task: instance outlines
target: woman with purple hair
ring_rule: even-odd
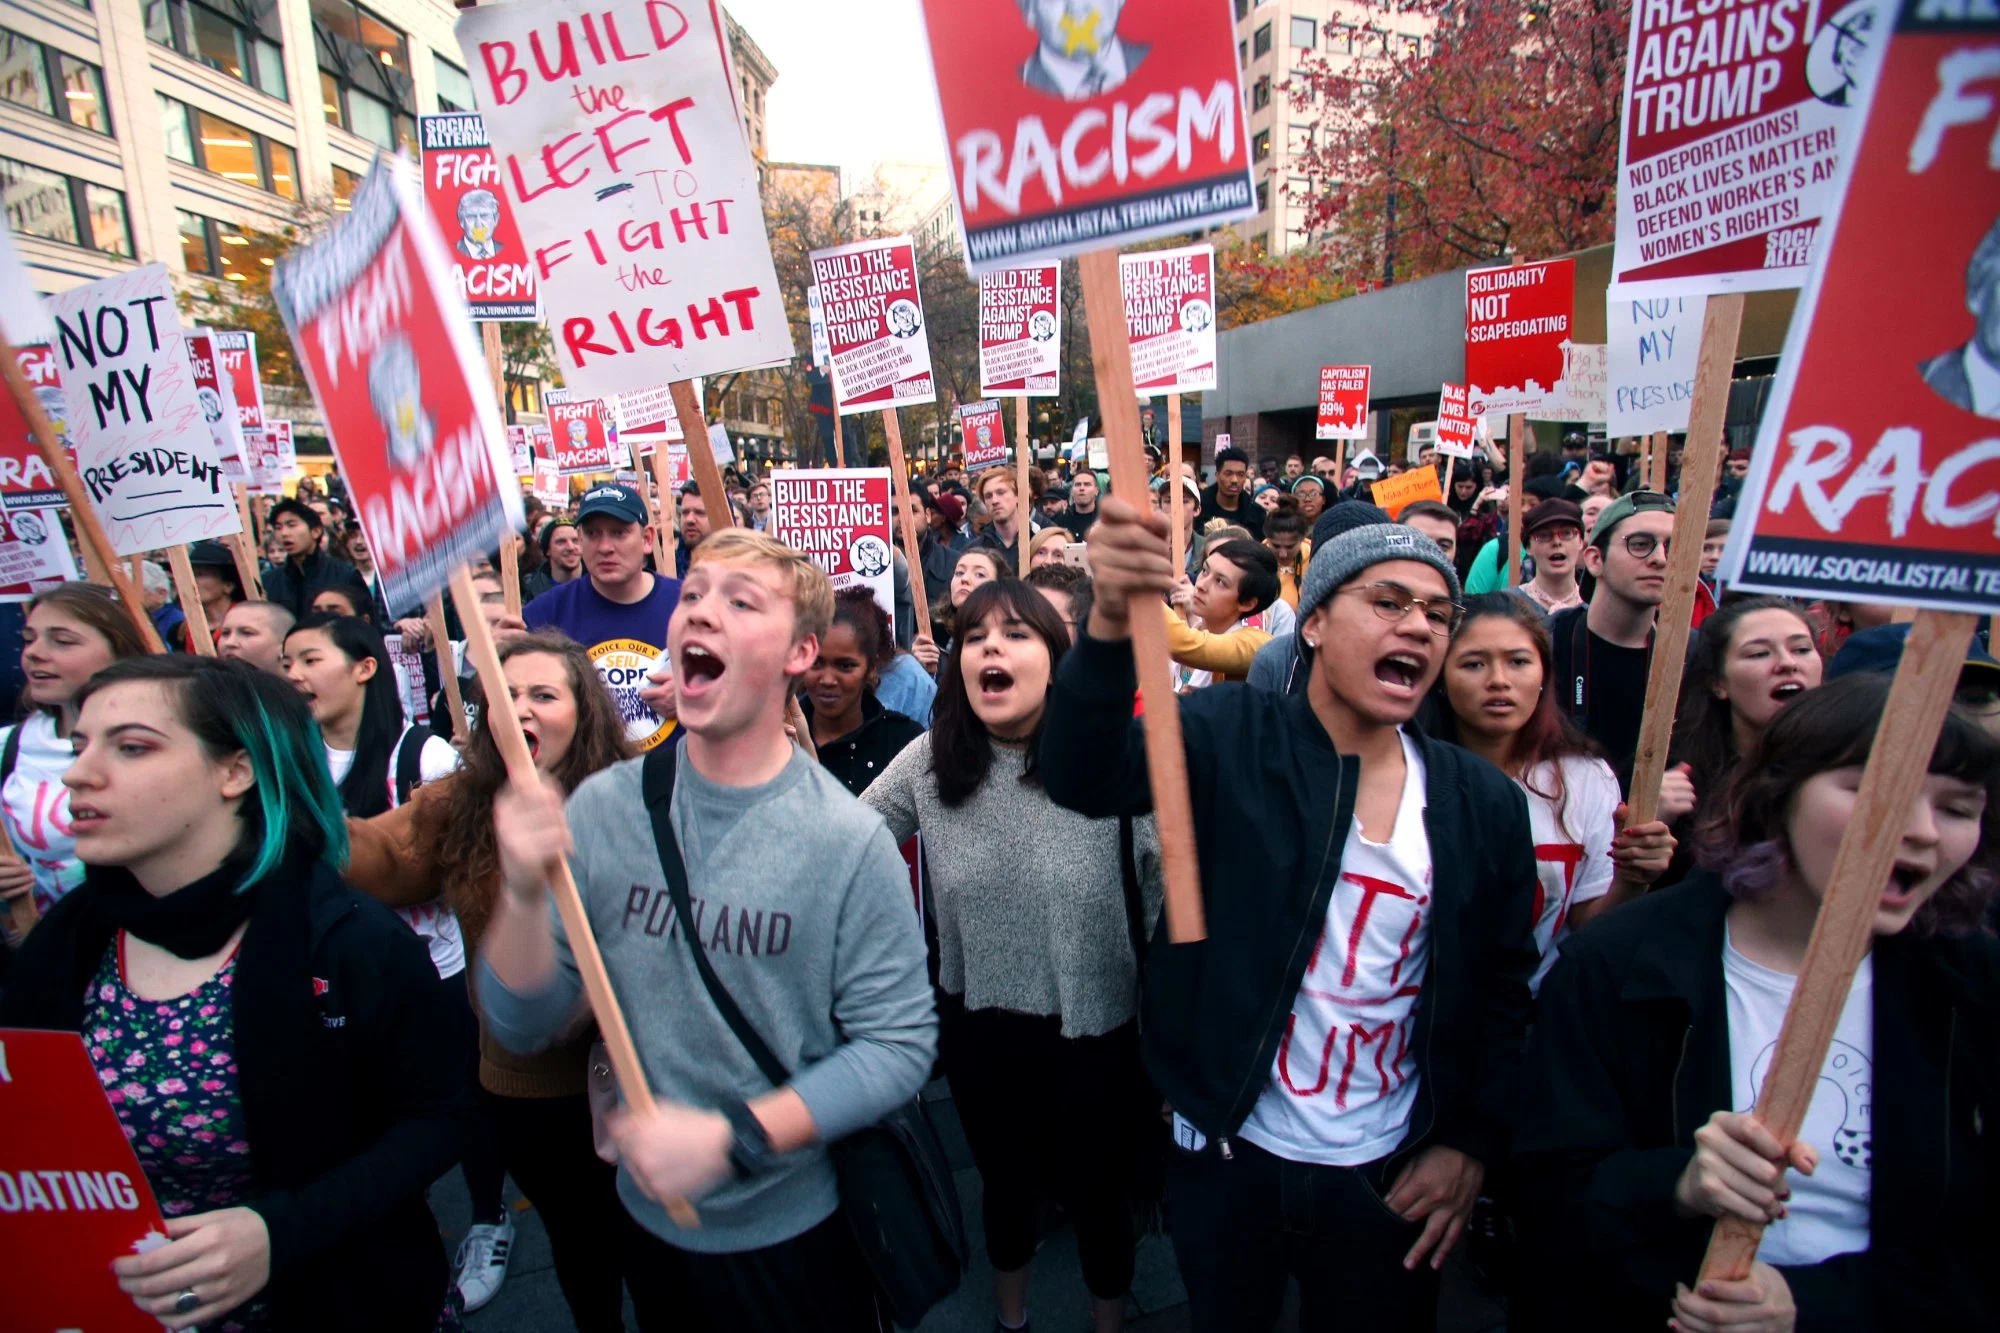
[[[2000,1107],[2000,943],[1982,925],[2000,882],[2000,746],[1957,708],[1947,715],[1920,792],[1898,828],[1895,864],[1876,909],[1873,944],[1851,984],[1800,1134],[1784,1145],[1753,1114],[1884,708],[1888,678],[1860,674],[1807,693],[1777,715],[1731,774],[1723,799],[1694,830],[1700,869],[1681,884],[1610,914],[1572,937],[1540,993],[1516,1155],[1531,1273],[1564,1272],[1561,1282],[1523,1283],[1512,1309],[1513,1329],[1671,1328],[1689,1332],[1982,1327],[2000,1303],[1992,1201],[2000,1196],[2000,1152],[1987,1125]],[[1708,1235],[1723,1216],[1764,1226],[1756,1261],[1745,1281],[1696,1281]]]

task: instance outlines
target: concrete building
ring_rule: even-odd
[[[859,237],[914,234],[937,213],[941,201],[950,199],[952,188],[948,171],[943,163],[882,162],[875,165],[866,179],[853,184],[846,196]]]

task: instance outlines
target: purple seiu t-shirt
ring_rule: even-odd
[[[651,749],[672,734],[673,724],[658,718],[638,695],[648,675],[666,650],[668,627],[680,595],[681,581],[654,574],[651,593],[641,601],[629,604],[615,603],[598,592],[587,575],[558,585],[525,605],[522,618],[531,630],[558,630],[585,647],[626,723],[627,736],[640,750]]]

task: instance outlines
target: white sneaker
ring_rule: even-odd
[[[496,1295],[506,1276],[515,1229],[510,1217],[504,1216],[498,1224],[476,1224],[470,1227],[458,1250],[456,1260],[457,1273],[456,1284],[466,1312],[478,1310]]]

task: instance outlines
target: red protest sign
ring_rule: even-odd
[[[1859,72],[1872,41],[1873,0],[1828,5],[1782,3],[1736,11],[1677,0],[1634,3],[1625,87],[1612,285],[1620,297],[1686,296],[1795,287],[1802,281],[1860,89]]]
[[[188,333],[186,343],[190,366],[196,388],[196,396],[221,461],[223,476],[231,482],[247,481],[249,476],[244,457],[241,423],[233,397],[231,381],[218,367],[211,330],[195,329]]]
[[[6,1326],[13,1329],[160,1332],[160,1319],[144,1312],[117,1285],[111,1261],[165,1244],[164,1221],[137,1159],[78,1033],[0,1029],[0,1143],[6,1143],[6,1161],[0,1167],[0,1249],[16,1279],[6,1282]]]
[[[2000,20],[1962,18],[1953,6],[1902,6],[1893,34],[1876,33],[1879,69],[1858,105],[1860,115],[1829,210],[1821,251],[1796,309],[1724,559],[1723,577],[1740,589],[1968,612],[2000,611],[2000,553],[1994,516],[2000,512],[2000,392],[2000,173],[1989,155],[1996,128],[1992,54]]]
[[[27,420],[10,395],[0,394],[0,503],[8,509],[66,506],[66,496],[33,438]],[[59,436],[63,435],[62,424],[66,410],[61,393],[56,359],[48,345],[31,345],[17,349],[17,361]]]
[[[597,399],[569,399],[555,402],[552,396],[545,396],[544,402],[547,410],[555,457],[560,475],[567,476],[611,471],[621,462],[615,455],[610,436],[610,421],[603,402]]]
[[[80,578],[73,555],[55,507],[34,508],[14,508],[9,497],[9,504],[0,514],[0,602],[22,602],[58,584]]]
[[[1059,392],[1061,337],[1060,264],[1047,264],[988,273],[980,277],[979,327],[981,392],[988,397],[1055,395]]]
[[[1325,366],[1320,371],[1315,439],[1361,439],[1367,437],[1369,393],[1371,367],[1364,366]]]
[[[502,535],[523,523],[521,501],[487,367],[457,304],[446,248],[404,163],[382,158],[353,194],[350,211],[323,238],[278,262],[272,290],[316,399],[392,606],[413,606],[444,585],[452,570],[497,547]]]
[[[1217,387],[1214,254],[1212,246],[1201,246],[1119,255],[1119,274],[1130,343],[1134,386],[1140,394],[1196,392]]]
[[[965,471],[972,472],[1006,462],[1009,453],[1001,406],[997,401],[987,400],[963,405],[959,409],[963,446]]]
[[[211,335],[219,370],[229,381],[231,395],[237,407],[239,422],[243,427],[261,427],[264,422],[264,401],[256,354],[256,336],[254,332],[235,330],[215,330]]]
[[[536,317],[535,277],[506,199],[500,191],[499,171],[479,112],[451,112],[418,117],[424,191],[431,214],[449,243],[457,288],[474,321],[534,321]]]
[[[1465,367],[1472,415],[1520,413],[1532,414],[1554,399],[1567,365],[1566,344],[1572,341],[1571,321],[1574,302],[1574,260],[1563,259],[1467,272]]]
[[[810,262],[826,319],[837,412],[842,415],[909,404],[934,402],[936,396],[919,290],[914,245],[907,236],[868,240],[812,252]]]
[[[511,424],[506,427],[510,458],[513,471],[517,478],[532,475],[534,459],[533,428],[527,425]]]
[[[1479,453],[1475,443],[1476,419],[1471,412],[1466,386],[1446,383],[1441,388],[1436,443],[1439,453],[1469,459]]]
[[[1228,6],[1209,0],[1152,0],[1143,6],[1115,0],[970,4],[955,0],[923,0],[924,15],[966,251],[974,272],[1208,228],[1256,213],[1233,27]]]
[[[772,487],[771,533],[778,541],[806,554],[828,574],[836,591],[859,584],[870,588],[884,611],[893,614],[893,565],[891,523],[891,477],[888,469],[852,469],[774,470],[770,475]]]

